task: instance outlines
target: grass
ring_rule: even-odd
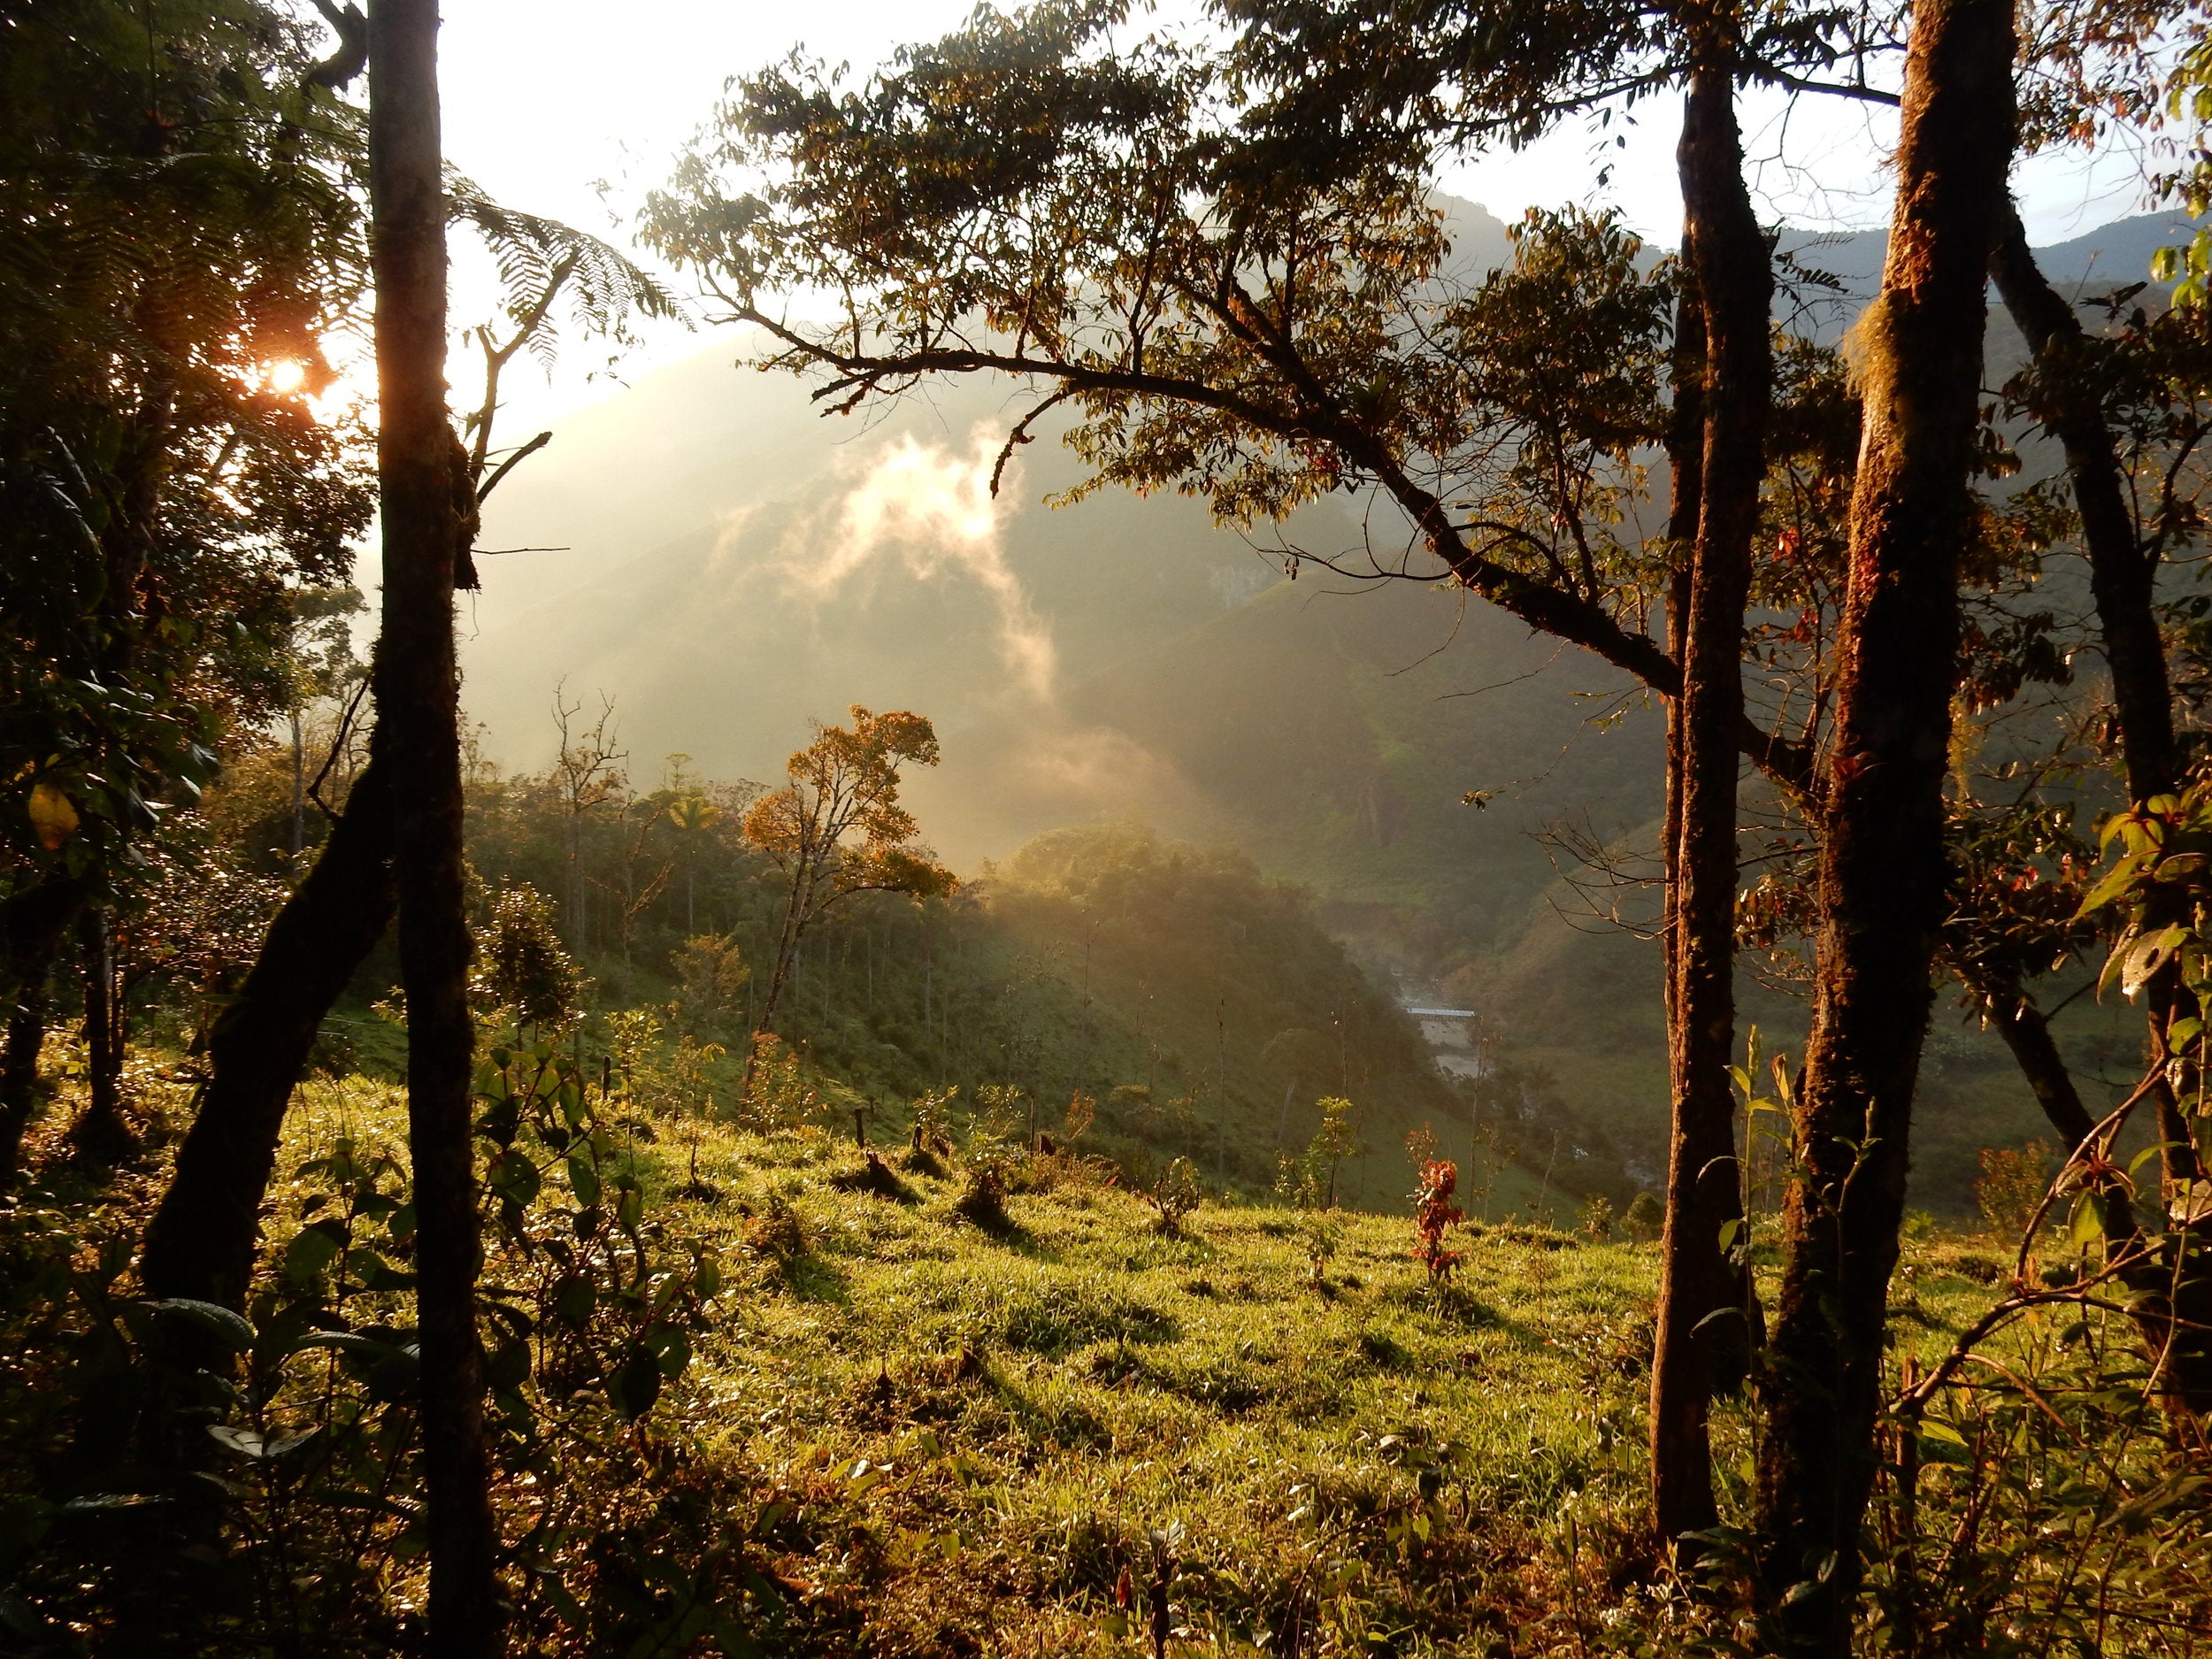
[[[766,1138],[639,1118],[634,1155],[668,1230],[711,1239],[732,1270],[714,1331],[654,1417],[710,1475],[778,1587],[754,1609],[795,1652],[1128,1654],[1152,1585],[1166,1585],[1177,1651],[1475,1653],[1577,1644],[1582,1578],[1617,1589],[1635,1568],[1655,1245],[1597,1242],[1516,1223],[1462,1230],[1465,1264],[1448,1286],[1425,1282],[1404,1217],[1348,1213],[1339,1251],[1315,1281],[1295,1213],[1267,1206],[1205,1207],[1168,1239],[1139,1198],[1079,1159],[1034,1164],[1007,1200],[1011,1227],[985,1231],[956,1210],[966,1176],[956,1159],[936,1174],[893,1159],[897,1191],[864,1180],[862,1154],[818,1129]],[[1965,1247],[1922,1245],[1899,1286],[1912,1310],[1900,1340],[1936,1354],[1992,1294]],[[290,1125],[282,1168],[294,1169],[342,1133],[398,1149],[403,1124],[392,1090],[360,1081],[311,1088]],[[797,1251],[749,1248],[749,1224],[773,1208],[797,1217]],[[1724,1413],[1724,1479],[1747,1475],[1746,1431]],[[698,1180],[718,1198],[685,1199],[695,1137]]]
[[[749,1564],[741,1617],[768,1652],[814,1655],[1124,1655],[1148,1650],[1151,1601],[1164,1599],[1171,1655],[1590,1653],[1609,1646],[1594,1619],[1639,1594],[1646,1394],[1657,1248],[1508,1222],[1455,1232],[1465,1263],[1447,1286],[1425,1281],[1406,1217],[1347,1211],[1337,1251],[1316,1280],[1299,1213],[1266,1205],[1204,1206],[1166,1238],[1146,1204],[1094,1160],[1032,1159],[1010,1179],[1006,1227],[979,1227],[957,1209],[970,1173],[956,1156],[933,1169],[889,1155],[885,1181],[850,1143],[815,1128],[763,1137],[641,1110],[621,1121],[655,1226],[710,1243],[726,1269],[711,1328],[634,1440],[659,1495],[626,1502],[695,1506],[701,1537],[721,1539]],[[312,1187],[295,1172],[346,1136],[365,1149],[404,1150],[404,1109],[396,1088],[358,1078],[311,1082],[288,1123],[267,1245],[280,1258]],[[1929,1236],[1915,1240],[1897,1284],[1899,1350],[1934,1357],[1990,1302],[2010,1263],[1993,1243]],[[1717,1448],[1725,1507],[1740,1514],[1749,1481],[1749,1421],[1723,1407]],[[159,1179],[152,1166],[123,1185],[143,1194]],[[527,1493],[503,1501],[511,1517],[530,1510]]]

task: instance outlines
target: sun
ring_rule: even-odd
[[[307,379],[306,365],[296,360],[281,359],[266,365],[265,374],[266,385],[278,395],[288,395],[300,389]]]

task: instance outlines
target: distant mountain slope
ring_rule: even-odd
[[[1647,1141],[1664,1118],[1655,953],[1599,927],[1533,833],[1563,823],[1624,847],[1655,841],[1662,765],[1659,720],[1617,675],[1457,594],[1402,582],[1352,593],[1342,581],[1285,580],[1275,541],[1217,531],[1199,503],[1110,493],[1055,512],[1043,501],[1077,480],[1074,460],[1049,440],[1020,451],[995,502],[987,488],[998,443],[1024,404],[1001,384],[939,387],[870,420],[819,420],[797,383],[731,367],[741,341],[664,371],[558,426],[553,448],[494,498],[486,544],[569,549],[492,560],[466,652],[468,703],[494,753],[513,764],[541,764],[552,750],[551,695],[613,695],[639,772],[679,749],[710,775],[772,776],[812,718],[836,718],[848,703],[918,708],[938,720],[945,764],[910,790],[926,832],[964,868],[1062,823],[1142,819],[1177,837],[1239,844],[1271,872],[1306,882],[1370,958],[1488,997],[1512,1041],[1542,1051]],[[2046,251],[2046,267],[2062,285],[2131,280],[2179,230],[2158,216],[2125,221]],[[1782,245],[1863,295],[1878,269],[1882,238],[1784,236]],[[1483,270],[1507,257],[1506,227],[1479,209],[1448,203],[1461,267]],[[1359,527],[1340,510],[1317,508],[1286,528],[1291,541],[1329,552],[1357,545]],[[1977,1114],[1975,1133],[2029,1133],[2030,1113]],[[1993,328],[1993,358],[2018,349],[2001,319]],[[1849,298],[1829,308],[1827,330],[1847,325]]]

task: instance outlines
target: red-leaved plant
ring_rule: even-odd
[[[1464,1258],[1463,1254],[1445,1248],[1445,1235],[1449,1228],[1463,1220],[1463,1211],[1453,1200],[1459,1175],[1455,1163],[1448,1160],[1429,1160],[1422,1164],[1416,1194],[1415,1228],[1417,1236],[1413,1256],[1424,1265],[1432,1284],[1444,1282]]]

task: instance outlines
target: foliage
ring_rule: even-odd
[[[1432,1159],[1421,1164],[1414,1200],[1415,1260],[1421,1264],[1431,1285],[1443,1285],[1464,1259],[1463,1252],[1448,1249],[1444,1242],[1450,1228],[1464,1220],[1464,1212],[1454,1200],[1458,1180],[1457,1166],[1451,1162]]]
[[[1305,1262],[1309,1281],[1317,1285],[1325,1283],[1328,1267],[1340,1251],[1348,1228],[1340,1212],[1333,1210],[1307,1210],[1300,1212],[1294,1231]]]
[[[955,1213],[985,1231],[998,1234],[1013,1229],[1014,1222],[1005,1205],[1008,1194],[1007,1158],[1003,1155],[986,1152],[982,1156],[970,1159],[964,1187],[953,1207]]]
[[[303,1130],[320,1147],[291,1164],[266,1275],[243,1315],[204,1304],[146,1302],[130,1294],[127,1252],[108,1248],[96,1272],[70,1274],[65,1249],[40,1277],[12,1273],[8,1317],[48,1333],[9,1370],[12,1413],[42,1425],[35,1460],[12,1465],[11,1504],[45,1533],[83,1493],[107,1492],[124,1508],[198,1492],[198,1517],[170,1528],[59,1526],[43,1554],[15,1561],[25,1618],[84,1617],[121,1640],[155,1629],[196,1633],[194,1652],[370,1652],[406,1641],[422,1573],[420,1505],[402,1500],[422,1479],[412,1380],[414,1208],[406,1164],[384,1146],[398,1122],[373,1092],[346,1107],[374,1121],[366,1137],[328,1118]],[[488,1245],[481,1296],[496,1500],[525,1629],[549,1652],[588,1652],[626,1628],[631,1640],[660,1615],[615,1593],[606,1549],[671,1550],[671,1571],[712,1573],[711,1549],[687,1545],[662,1500],[686,1482],[680,1445],[655,1433],[649,1415],[686,1373],[725,1286],[712,1243],[649,1207],[641,1168],[605,1115],[608,1102],[571,1057],[542,1045],[493,1051],[478,1079]],[[201,1569],[213,1527],[226,1541],[218,1574]],[[19,1389],[42,1375],[53,1396],[34,1411]],[[19,1233],[14,1248],[64,1248]],[[166,1429],[128,1426],[141,1412]]]
[[[1655,1195],[1647,1191],[1639,1191],[1622,1217],[1622,1225],[1631,1237],[1641,1242],[1658,1239],[1663,1228],[1664,1209]]]
[[[2041,1210],[2058,1163],[2049,1142],[2038,1138],[2021,1148],[1985,1148],[1979,1157],[1982,1173],[1975,1187],[1977,1203],[1984,1217],[2001,1236],[2010,1240],[2021,1236]]]
[[[750,1056],[751,1081],[736,1097],[735,1112],[741,1121],[759,1128],[791,1127],[816,1118],[823,1102],[820,1090],[808,1077],[800,1056],[772,1033],[761,1033],[754,1040]]]
[[[1605,1241],[1613,1236],[1617,1223],[1611,1202],[1601,1194],[1593,1194],[1586,1199],[1580,1213],[1578,1230],[1583,1236],[1594,1241]]]
[[[579,972],[558,937],[550,899],[527,886],[506,886],[490,896],[485,922],[477,929],[474,990],[491,1007],[511,1010],[516,1021],[550,1030],[564,1026],[576,1013],[582,987]]]
[[[1155,1228],[1163,1234],[1171,1238],[1182,1236],[1185,1221],[1199,1208],[1202,1195],[1194,1171],[1187,1158],[1174,1158],[1142,1195],[1155,1211]]]
[[[0,177],[0,313],[9,339],[41,342],[0,367],[0,524],[10,578],[0,595],[0,842],[15,880],[58,871],[104,879],[211,776],[220,738],[290,702],[291,587],[342,584],[370,505],[363,429],[348,415],[321,419],[308,400],[333,379],[319,341],[353,314],[367,255],[353,191],[360,137],[356,114],[311,86],[310,35],[292,14],[248,0],[207,7],[65,0],[11,13],[0,73],[6,158]],[[296,365],[297,379],[280,387],[270,375],[274,362]]]
[[[674,1016],[677,1024],[694,1035],[726,1032],[729,1019],[753,976],[736,939],[725,935],[702,934],[687,940],[671,953],[669,962],[677,989]]]

